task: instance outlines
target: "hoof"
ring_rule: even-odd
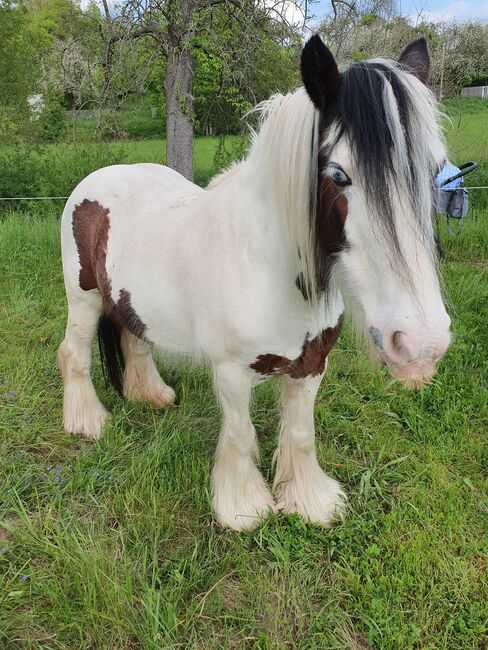
[[[217,461],[213,474],[213,507],[218,523],[223,527],[237,531],[252,530],[258,527],[271,512],[276,512],[276,506],[272,495],[261,474],[251,460],[245,461],[245,466],[238,468],[225,467],[221,459]]]
[[[277,508],[285,514],[298,513],[304,521],[325,527],[329,527],[339,520],[343,519],[346,509],[346,497],[338,482],[328,476],[317,466],[313,472],[302,481],[295,478],[277,484],[275,491],[276,492]]]

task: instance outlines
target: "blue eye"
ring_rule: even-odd
[[[326,175],[330,176],[335,184],[339,187],[345,187],[351,184],[351,180],[349,177],[339,165],[335,163],[330,163],[326,171]]]

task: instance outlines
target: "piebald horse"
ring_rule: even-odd
[[[62,253],[68,312],[66,333],[57,355],[64,382],[64,429],[96,440],[108,415],[96,394],[90,375],[92,338],[98,330],[110,377],[127,399],[148,401],[160,408],[172,405],[176,394],[161,378],[152,359],[152,347],[210,363],[223,417],[212,478],[214,512],[220,525],[238,530],[254,528],[270,511],[297,512],[306,520],[327,526],[345,510],[345,496],[336,480],[326,475],[317,462],[314,440],[314,402],[327,366],[327,358],[339,335],[345,306],[377,358],[387,364],[393,376],[412,387],[428,381],[450,342],[450,321],[443,304],[437,270],[433,229],[434,177],[446,157],[436,100],[425,84],[430,65],[425,39],[410,44],[397,62],[381,59],[359,62],[340,73],[333,56],[317,35],[305,44],[301,58],[303,86],[285,96],[277,95],[257,107],[261,120],[246,159],[216,177],[204,190],[169,168],[153,164],[115,165],[92,173],[77,186],[66,204],[62,219]],[[256,466],[258,451],[248,406],[253,385],[273,376],[282,377],[282,414],[273,493]]]

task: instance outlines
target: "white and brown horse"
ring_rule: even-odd
[[[300,513],[306,520],[326,525],[343,511],[345,498],[338,483],[324,473],[317,462],[314,445],[314,401],[327,365],[327,356],[338,338],[345,304],[370,343],[373,354],[387,364],[394,376],[414,387],[432,376],[436,362],[448,348],[450,321],[443,304],[436,267],[433,228],[433,178],[446,157],[435,99],[424,83],[430,67],[425,40],[413,42],[396,63],[380,59],[355,64],[342,74],[319,36],[312,37],[304,47],[301,64],[304,87],[285,96],[277,95],[259,107],[261,123],[247,158],[215,179],[203,190],[170,169],[154,164],[119,165],[98,170],[80,183],[68,200],[62,218],[62,256],[69,311],[65,338],[58,351],[58,362],[64,378],[64,427],[92,439],[99,437],[108,414],[98,399],[90,377],[91,343],[98,327],[111,378],[128,399],[146,400],[161,408],[174,403],[175,393],[160,377],[151,356],[152,347],[210,362],[224,418],[213,473],[213,506],[219,523],[238,530],[254,527],[269,510]],[[277,451],[274,496],[256,466],[257,444],[249,412],[250,391],[256,382],[282,375],[282,423]]]

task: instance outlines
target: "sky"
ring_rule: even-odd
[[[400,15],[409,16],[414,24],[419,21],[419,16],[422,16],[424,20],[435,22],[457,20],[461,21],[472,20],[488,23],[488,0],[397,0]],[[319,19],[323,18],[330,10],[330,0],[319,0],[311,5],[311,12]],[[80,3],[83,8],[88,4],[88,0],[80,0]],[[109,0],[109,4],[116,4],[117,0]],[[286,2],[286,0],[278,0],[277,5]],[[99,0],[94,0],[100,4]]]
[[[461,21],[474,20],[488,22],[488,0],[398,0],[399,14],[410,17],[415,23],[420,13],[424,19],[434,22],[449,20],[457,20]],[[324,16],[330,6],[329,0],[320,0],[313,8],[314,13],[319,17]]]

